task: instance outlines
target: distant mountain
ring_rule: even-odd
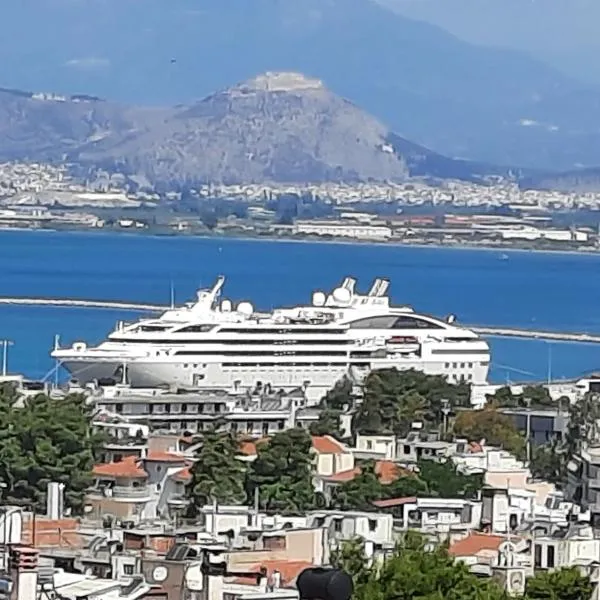
[[[550,173],[531,175],[523,178],[518,185],[523,189],[558,190],[558,191],[584,193],[587,192],[600,192],[600,167],[595,168],[574,170],[560,173]]]
[[[266,71],[298,71],[327,82],[331,90],[364,108],[402,136],[445,155],[496,163],[565,170],[579,166],[600,164],[600,94],[522,53],[470,45],[434,26],[403,17],[371,0],[206,0],[144,0],[142,11],[138,3],[109,0],[101,2],[68,2],[64,0],[4,0],[0,11],[4,27],[0,42],[0,81],[23,88],[83,91],[136,104],[190,103],[194,99]]]
[[[395,135],[380,122],[353,104],[329,91],[320,81],[295,73],[267,73],[212,95],[192,105],[163,110],[122,106],[84,96],[70,97],[30,94],[12,90],[0,91],[0,159],[62,160],[124,173],[158,183],[174,184],[207,182],[244,183],[270,181],[290,182],[307,181],[400,181],[412,176],[475,179],[507,171],[485,165],[449,159]]]

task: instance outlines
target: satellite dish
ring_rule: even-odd
[[[333,298],[336,303],[340,305],[347,305],[351,302],[352,296],[351,292],[345,288],[336,288],[333,292]]]
[[[232,302],[226,299],[221,302],[221,312],[231,312],[232,308]]]
[[[452,324],[455,322],[456,318],[457,317],[453,314],[452,314],[447,317],[447,322],[448,324]]]
[[[253,314],[254,310],[254,308],[252,304],[248,302],[240,302],[237,308],[237,312],[245,316],[249,317]]]
[[[319,291],[314,293],[313,292],[312,301],[313,306],[320,307],[324,306],[324,305],[326,301],[326,295],[322,292]]]

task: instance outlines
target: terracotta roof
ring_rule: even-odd
[[[184,462],[187,460],[184,456],[176,454],[170,452],[160,451],[149,451],[147,457],[144,459],[149,461],[164,462]]]
[[[75,519],[66,519],[54,520],[36,516],[35,525],[32,518],[24,520],[22,534],[22,542],[26,544],[30,544],[36,547],[50,547],[81,548],[85,545],[85,541],[79,530],[79,522]],[[33,537],[35,530],[35,540]]]
[[[121,461],[95,465],[93,468],[93,475],[97,476],[118,477],[131,477],[144,478],[148,476],[145,470],[140,465],[140,461],[138,457],[128,456]]]
[[[469,452],[472,453],[479,453],[483,452],[483,448],[481,444],[476,442],[470,442],[469,445]]]
[[[506,540],[504,536],[476,533],[471,533],[470,535],[456,542],[449,547],[449,553],[455,556],[473,556],[484,550],[497,551],[502,542]]]
[[[186,482],[191,480],[192,476],[190,471],[190,467],[189,466],[183,468],[172,475],[172,478],[177,480],[184,481]]]
[[[268,442],[270,438],[265,437],[258,439],[244,439],[240,440],[239,444],[239,448],[240,454],[248,456],[255,456],[257,453],[257,446],[264,443]]]
[[[387,499],[374,501],[373,504],[379,508],[388,508],[405,505],[406,504],[412,504],[416,502],[418,498],[414,497],[391,498]]]
[[[384,484],[390,484],[401,476],[410,474],[392,461],[377,461],[375,465],[375,471],[378,476],[381,483]],[[339,472],[333,475],[322,478],[327,481],[334,483],[343,483],[351,480],[361,473],[360,467],[356,467],[350,470]]]
[[[239,447],[240,453],[247,456],[254,456],[257,454],[256,443],[253,441],[241,441]]]
[[[281,575],[281,585],[287,587],[292,586],[300,573],[307,568],[315,566],[308,561],[292,560],[288,561],[284,560],[266,560],[259,563],[245,565],[243,564],[236,564],[236,571],[259,572],[261,567],[267,568],[267,577],[271,577],[274,571],[278,571]],[[255,583],[255,579],[247,577],[236,577],[233,583],[251,585]]]
[[[340,454],[346,451],[345,446],[332,437],[327,435],[324,436],[312,436],[312,448],[317,452],[323,454]]]

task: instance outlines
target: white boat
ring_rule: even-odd
[[[93,348],[80,341],[69,348],[56,348],[52,353],[81,384],[104,378],[126,379],[132,387],[167,385],[180,388],[244,390],[269,386],[272,390],[304,388],[309,400],[319,399],[342,377],[349,374],[358,380],[372,370],[381,368],[416,369],[426,373],[443,375],[453,382],[464,381],[479,384],[486,382],[490,359],[488,343],[472,331],[456,325],[453,317],[445,320],[418,313],[408,306],[391,307],[388,294],[389,281],[377,278],[367,294],[356,292],[356,281],[349,277],[330,293],[313,292],[311,304],[277,309],[269,313],[257,312],[251,303],[244,301],[236,305],[220,296],[225,279],[221,276],[211,289],[199,290],[195,302],[168,310],[159,316],[130,323],[120,322],[104,342]]]

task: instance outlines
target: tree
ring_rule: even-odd
[[[353,578],[355,586],[354,600],[479,600],[484,597],[488,600],[503,600],[508,596],[493,579],[481,579],[471,573],[468,566],[462,562],[455,562],[444,546],[439,546],[432,551],[427,551],[422,536],[410,531],[397,546],[393,554],[382,563],[365,561],[364,548],[359,540],[352,540],[346,543],[332,555],[332,564],[347,571]]]
[[[53,482],[64,483],[65,506],[77,514],[82,514],[85,493],[92,481],[91,476],[95,451],[99,449],[103,437],[92,433],[92,411],[84,396],[75,394],[59,399],[54,399],[42,394],[26,399],[22,398],[9,386],[3,386],[0,390],[0,479],[6,486],[2,498],[8,503],[45,511],[48,483]]]
[[[330,389],[322,399],[319,406],[323,409],[329,409],[341,411],[346,410],[352,407],[354,400],[352,392],[353,392],[353,384],[347,377],[343,377],[341,380],[337,381],[332,389]]]
[[[311,424],[309,428],[311,435],[318,436],[329,435],[339,440],[343,439],[343,435],[341,429],[341,411],[327,408],[319,412],[319,416],[317,421]]]
[[[256,458],[249,469],[247,489],[250,499],[254,494],[254,490],[258,488],[260,505],[267,511],[276,511],[288,514],[303,513],[314,506],[315,500],[312,478],[312,458],[311,453],[312,441],[308,433],[300,427],[275,434],[270,441],[258,444]]]
[[[444,405],[446,402],[449,408],[468,405],[470,397],[470,388],[467,384],[452,385],[443,376],[431,376],[415,370],[398,371],[394,368],[372,371],[367,377],[363,387],[363,401],[359,407],[353,420],[353,432],[365,434],[383,434],[406,435],[415,419],[424,421],[428,426],[438,428],[442,422]]]
[[[211,431],[204,434],[201,447],[196,456],[196,461],[190,470],[192,478],[188,486],[190,501],[189,513],[193,514],[201,507],[214,501],[224,504],[237,504],[244,501],[246,496],[244,487],[245,467],[237,457],[239,453],[237,440],[229,433]]]
[[[545,444],[534,448],[532,453],[531,460],[529,467],[533,477],[547,481],[556,484],[560,484],[564,479],[567,460],[567,455],[563,444],[557,440],[553,440],[550,444]]]
[[[588,576],[583,576],[577,567],[570,567],[548,572],[539,572],[533,577],[526,580],[525,600],[589,600],[593,592],[593,586]]]
[[[458,498],[476,499],[483,485],[483,476],[480,474],[466,475],[459,472],[454,464],[449,460],[442,462],[427,460],[423,460],[418,462],[419,472],[419,477],[426,486],[429,495],[444,498]]]
[[[525,439],[518,430],[510,417],[501,413],[493,406],[488,405],[482,410],[473,410],[463,411],[458,414],[453,425],[453,432],[456,437],[462,437],[472,441],[478,441],[482,439],[494,446],[499,446],[521,458],[524,456],[526,443]]]
[[[375,470],[375,461],[367,461],[361,465],[361,472],[349,481],[343,483],[334,489],[332,496],[332,507],[341,510],[352,510],[371,511],[375,510],[374,501],[384,497],[383,486],[380,482]]]

